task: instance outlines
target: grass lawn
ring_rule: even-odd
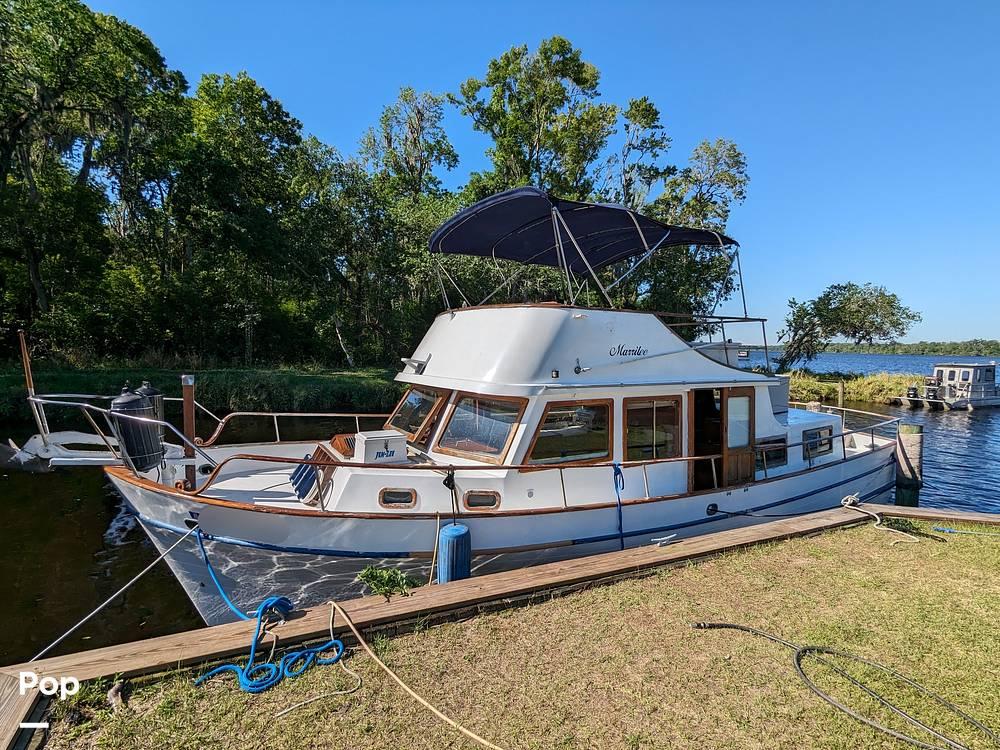
[[[411,687],[468,728],[505,748],[904,748],[840,713],[809,692],[794,672],[790,650],[745,633],[692,630],[693,621],[718,620],[750,624],[796,642],[829,645],[884,663],[919,681],[997,730],[1000,725],[1000,537],[945,535],[945,542],[889,544],[896,536],[864,526],[763,546],[506,611],[417,630],[395,638],[374,637],[376,650]],[[72,704],[54,709],[50,748],[468,748],[477,747],[413,702],[358,649],[347,662],[365,681],[354,695],[323,699],[276,721],[274,714],[307,697],[354,684],[338,667],[316,667],[258,697],[239,692],[231,675],[196,688],[191,681],[202,669],[157,676],[130,685],[127,709],[112,713],[103,697],[108,684],[88,686]],[[973,747],[996,747],[905,688],[844,662],[851,674],[868,677],[907,710]],[[822,686],[864,713],[909,733],[916,733],[814,660],[806,668]]]

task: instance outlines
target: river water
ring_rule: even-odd
[[[28,474],[7,468],[0,472],[0,647],[0,665],[27,660],[117,590],[157,556],[142,531],[126,516],[122,503],[97,468],[58,469],[44,474]],[[925,425],[923,505],[1000,512],[1000,408],[966,412],[934,412],[868,404],[846,405],[899,417]],[[166,566],[161,564],[51,653],[62,653],[169,633],[200,626],[201,622]],[[810,366],[816,371],[929,373],[934,362],[950,358],[910,355],[825,354]],[[4,436],[23,441],[32,432],[31,425],[0,425]],[[985,361],[977,358],[955,357],[960,362]],[[762,354],[752,353],[763,364]]]

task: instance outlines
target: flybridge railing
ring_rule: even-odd
[[[211,436],[205,440],[195,439],[198,443],[204,446],[210,446],[214,445],[227,425],[237,419],[254,418],[258,419],[267,418],[272,420],[275,444],[281,442],[281,434],[279,426],[279,419],[301,418],[350,419],[354,421],[356,432],[361,432],[360,423],[362,419],[380,419],[384,421],[391,415],[387,413],[324,412],[233,412],[222,418],[215,417],[216,426]]]
[[[714,330],[718,329],[721,336],[721,342],[728,363],[730,349],[742,350],[756,347],[731,343],[726,333],[726,323],[731,325],[745,323],[759,324],[767,372],[771,374],[771,363],[766,331],[766,318],[743,316],[731,316],[710,314],[706,315],[663,312],[652,312],[666,328],[698,327],[705,328],[708,334],[710,343],[714,343],[712,339]]]

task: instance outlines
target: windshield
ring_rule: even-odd
[[[418,434],[442,397],[438,392],[424,388],[412,387],[405,395],[388,421],[386,425],[406,434],[412,439]]]
[[[460,398],[456,403],[448,423],[438,443],[439,449],[501,458],[506,451],[522,409],[522,402],[474,395],[467,395]]]

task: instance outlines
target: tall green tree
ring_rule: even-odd
[[[505,187],[532,184],[567,198],[587,198],[594,187],[593,168],[614,129],[619,110],[615,105],[598,102],[600,75],[596,67],[583,59],[582,52],[561,36],[543,40],[536,51],[530,53],[526,45],[514,47],[489,62],[484,78],[468,78],[450,98],[464,115],[470,117],[474,128],[490,137],[493,143],[488,150],[493,166],[491,173],[473,175],[470,183],[477,198]]]
[[[403,87],[396,102],[384,108],[377,127],[370,128],[361,139],[361,156],[370,168],[393,181],[392,189],[413,198],[422,194],[440,192],[441,182],[434,170],[441,167],[452,171],[458,164],[458,156],[442,126],[444,97],[427,92],[418,93],[411,87]]]
[[[863,285],[849,282],[831,285],[815,299],[803,302],[790,299],[784,328],[779,334],[779,341],[786,342],[778,362],[779,369],[785,370],[797,362],[811,362],[837,337],[845,338],[857,345],[892,341],[906,334],[912,325],[921,320],[920,314],[904,305],[896,294],[888,291],[885,287],[867,283]]]

